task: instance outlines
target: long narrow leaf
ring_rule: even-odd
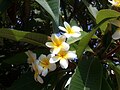
[[[54,22],[52,23],[56,26],[57,25],[58,27],[59,23],[59,10],[60,4],[60,0],[36,0],[46,11],[50,14],[53,19]],[[58,31],[53,31],[56,32]],[[57,29],[56,28],[56,30],[57,30]]]
[[[17,30],[13,30],[4,28],[0,28],[0,37],[1,37],[13,40],[17,41],[21,41],[29,43],[34,44],[34,45],[45,46],[44,44],[47,40],[47,36],[42,34],[35,33],[22,31]]]

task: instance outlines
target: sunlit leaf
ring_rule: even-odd
[[[80,60],[81,58],[81,57],[84,51],[88,44],[90,40],[93,36],[98,28],[103,24],[104,24],[104,22],[112,18],[116,18],[114,17],[109,17],[111,18],[106,18],[102,20],[102,21],[97,24],[99,25],[96,25],[96,27],[92,29],[92,31],[84,36],[79,42],[78,47],[81,47],[77,49],[77,55]]]
[[[52,25],[54,26],[56,24],[58,27],[59,23],[59,10],[60,4],[60,0],[36,0],[46,11],[50,14],[54,21],[53,24],[55,22],[55,24]],[[55,30],[55,32],[56,32],[56,31]]]
[[[104,10],[100,10],[97,15],[96,20],[97,24],[98,23],[103,20],[103,19],[112,17],[116,17],[120,16],[120,13],[114,10],[106,9],[102,9]],[[105,29],[106,30],[108,22],[106,22],[102,25],[100,26],[102,27],[100,27],[103,33],[104,33]]]
[[[44,44],[47,40],[47,36],[45,35],[31,32],[20,31],[18,30],[13,30],[4,28],[0,28],[0,37],[1,37],[13,40],[18,41],[20,41],[30,43],[35,45],[44,46],[46,46]]]

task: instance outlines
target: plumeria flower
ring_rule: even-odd
[[[58,37],[56,34],[52,34],[51,37],[52,42],[46,42],[46,46],[52,49],[50,51],[52,52],[50,53],[57,54],[61,49],[64,50],[68,50],[69,48],[69,44],[68,44],[65,42],[66,38],[66,37],[62,35]]]
[[[77,58],[77,54],[76,56],[75,51],[65,51],[61,50],[58,54],[50,58],[50,63],[55,63],[59,61],[60,61],[60,64],[63,69],[66,69],[68,66],[68,60],[72,59]]]
[[[29,50],[26,52],[25,53],[27,54],[28,58],[27,62],[30,64],[32,64],[36,59],[36,54]]]
[[[32,67],[35,72],[34,77],[35,81],[37,81],[41,83],[43,83],[44,82],[42,78],[41,79],[40,75],[42,72],[43,68],[38,66],[39,65],[39,61],[37,60],[32,63]]]
[[[48,69],[50,71],[54,71],[56,68],[56,64],[54,63],[50,63],[49,61],[51,57],[51,54],[48,55],[48,56],[41,54],[38,60],[39,60],[39,64],[38,68],[41,68],[39,69],[43,68],[42,71],[42,76],[46,76],[48,72]]]
[[[118,28],[112,36],[113,39],[115,40],[120,39],[120,28]]]
[[[113,6],[120,7],[120,0],[108,0],[108,2],[110,2]]]
[[[65,32],[63,35],[65,35],[67,38],[72,37],[77,37],[81,36],[80,30],[81,32],[82,30],[80,27],[76,26],[72,26],[72,27],[66,22],[64,22],[64,24],[65,28],[61,26],[59,26],[59,29]]]

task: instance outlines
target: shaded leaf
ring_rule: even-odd
[[[94,18],[96,18],[98,11],[96,7],[94,7],[85,0],[82,0],[83,2],[86,6],[91,14],[91,16],[92,14]]]
[[[81,61],[79,65],[76,69],[76,71],[72,78],[70,85],[69,90],[101,90],[102,78],[103,71],[101,63],[100,63],[98,58],[90,57],[89,59],[85,59]]]
[[[105,78],[104,76],[102,79],[102,83],[101,90],[112,90],[112,89],[109,84]]]
[[[42,85],[40,83],[36,82],[35,82],[33,74],[34,73],[28,72],[25,74],[24,74],[12,84],[12,86],[6,90],[42,90]]]

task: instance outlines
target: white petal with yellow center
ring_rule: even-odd
[[[62,50],[55,56],[51,57],[50,62],[51,63],[55,63],[59,61],[60,61],[60,64],[62,68],[67,68],[68,66],[68,60],[71,59],[77,58],[77,56],[74,51],[62,51]]]
[[[52,64],[49,62],[51,57],[51,54],[47,55],[48,56],[41,54],[39,58],[39,67],[40,67],[44,68],[42,70],[42,76],[46,76],[48,72],[48,69],[50,71],[54,71],[56,68],[56,64]],[[52,56],[53,56],[53,55],[52,54]]]
[[[50,53],[57,54],[61,49],[65,50],[67,49],[68,51],[69,48],[69,44],[68,44],[65,42],[66,38],[66,37],[62,35],[60,36],[59,37],[54,34],[52,34],[51,38],[52,42],[46,42],[46,46],[47,46],[52,49],[50,51],[52,52]]]
[[[59,29],[65,32],[63,35],[65,35],[67,38],[72,37],[77,37],[81,36],[80,30],[81,32],[82,30],[80,27],[76,26],[72,26],[72,27],[66,22],[64,22],[64,24],[65,28],[61,26],[59,26]]]
[[[120,39],[120,28],[118,28],[112,36],[113,39],[115,40]]]

